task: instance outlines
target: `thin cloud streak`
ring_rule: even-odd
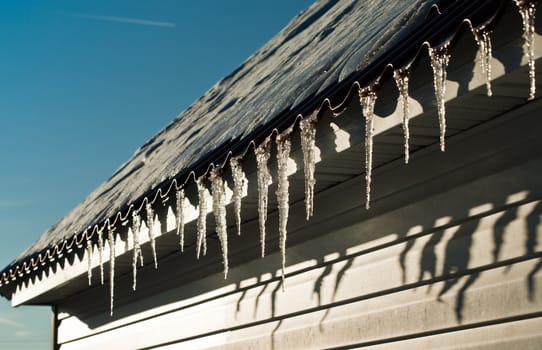
[[[100,15],[89,14],[79,13],[61,13],[66,16],[88,19],[99,21],[113,22],[120,23],[141,25],[150,26],[171,28],[175,28],[176,24],[172,22],[168,22],[156,21],[142,19],[121,17]]]
[[[14,333],[16,334],[14,334],[16,338],[28,338],[32,336],[32,332],[28,330],[19,330]]]
[[[23,326],[23,325],[15,321],[5,318],[0,317],[0,325],[10,326],[20,328],[24,327]]]

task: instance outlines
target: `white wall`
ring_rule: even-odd
[[[229,279],[224,282],[218,261],[210,258],[196,263],[191,255],[189,260],[175,256],[161,264],[158,271],[144,270],[140,276],[141,290],[129,294],[130,276],[120,276],[117,286],[119,294],[114,318],[107,315],[107,287],[93,289],[65,300],[60,305],[58,337],[62,349],[130,349],[162,346],[166,349],[245,348],[265,349],[332,348],[356,344],[371,349],[417,349],[426,348],[467,349],[535,349],[542,345],[542,227],[540,223],[542,212],[542,141],[538,135],[542,123],[537,112],[539,103],[535,102],[451,139],[444,155],[433,146],[414,154],[411,164],[405,166],[399,161],[381,167],[375,176],[375,203],[370,211],[362,210],[363,184],[361,176],[325,190],[317,196],[315,218],[305,225],[302,203],[292,205],[285,291],[281,291],[277,269],[281,258],[276,251],[259,260],[257,222],[245,224],[237,255],[243,256],[231,270]],[[217,243],[210,241],[210,255],[219,256]],[[235,236],[230,233],[232,248],[235,252]],[[277,237],[270,237],[271,246]]]

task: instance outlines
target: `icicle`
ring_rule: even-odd
[[[304,165],[305,194],[305,198],[306,220],[309,220],[313,214],[314,192],[315,182],[316,184],[315,175],[315,143],[316,133],[317,113],[315,113],[307,119],[303,119],[300,123],[301,135],[301,143],[303,155]]]
[[[440,147],[441,151],[445,151],[445,133],[446,127],[445,104],[445,85],[448,65],[450,57],[449,50],[449,43],[447,43],[437,48],[429,48],[429,53],[434,76],[434,86],[437,103],[437,111],[439,119],[440,129]]]
[[[115,244],[114,229],[109,222],[107,223],[108,229],[108,239],[110,255],[110,270],[109,274],[110,284],[110,314],[112,317],[113,313],[114,293],[114,283],[115,261],[115,256],[116,258],[115,249]]]
[[[402,124],[404,135],[404,156],[405,164],[409,164],[409,140],[410,136],[409,127],[409,94],[408,90],[410,70],[408,66],[407,68],[402,68],[394,71],[394,78],[399,92],[402,105],[403,113],[403,119]]]
[[[241,235],[241,206],[242,194],[244,183],[244,179],[242,165],[242,161],[241,157],[232,157],[230,160],[230,165],[233,179],[234,183],[233,194],[233,199],[235,212],[235,216],[237,228],[238,235]]]
[[[154,236],[154,211],[151,204],[147,202],[146,206],[147,222],[148,230],[148,234],[151,246],[154,262],[154,266],[156,270],[158,266],[157,261],[156,248],[156,244]]]
[[[91,240],[87,239],[87,243],[86,247],[87,253],[87,260],[88,264],[87,268],[88,282],[89,287],[92,283],[92,244]]]
[[[370,208],[372,173],[373,142],[374,130],[373,126],[374,116],[374,108],[377,96],[375,92],[369,88],[360,91],[360,102],[362,106],[362,109],[365,120],[365,168],[366,176],[365,174],[366,182],[365,204],[366,210]]]
[[[281,252],[282,262],[282,287],[284,290],[284,277],[286,258],[286,250],[287,228],[289,205],[289,184],[287,170],[287,166],[291,148],[291,130],[288,130],[282,134],[276,136],[277,151],[277,173],[278,181],[276,193],[278,202],[279,220],[279,244]]]
[[[227,279],[228,269],[228,244],[225,199],[225,193],[224,182],[222,178],[222,169],[215,168],[210,174],[212,198],[213,198],[213,211],[215,219],[216,231],[221,245],[224,270],[224,278]]]
[[[271,177],[268,166],[268,161],[270,157],[270,144],[269,139],[266,139],[260,146],[255,149],[255,153],[257,164],[258,190],[258,204],[259,224],[261,251],[261,257],[265,257],[265,243],[266,227],[268,200],[268,187],[271,180]]]
[[[524,55],[528,57],[529,65],[530,90],[529,95],[529,101],[535,98],[536,89],[535,70],[534,43],[535,24],[536,0],[514,0],[519,9],[523,22],[523,36],[525,41],[524,48]]]
[[[196,251],[198,260],[200,256],[200,251],[204,255],[206,255],[207,246],[206,245],[206,221],[207,209],[206,198],[205,194],[206,190],[204,182],[205,180],[203,175],[197,180],[198,196],[199,203],[198,205],[199,213],[197,223],[197,247]]]
[[[100,276],[101,285],[105,284],[104,283],[104,278],[103,259],[103,247],[104,249],[103,240],[103,230],[99,230],[98,233],[98,242],[99,256]]]
[[[141,249],[139,240],[141,220],[140,215],[134,210],[132,213],[132,228],[133,250],[132,265],[133,283],[132,288],[135,292],[137,284],[137,264],[139,259],[141,266],[143,266],[143,257]]]
[[[472,32],[479,48],[481,69],[486,76],[486,84],[487,96],[492,96],[492,86],[491,88],[492,70],[491,64],[492,56],[492,48],[490,32],[485,26],[478,28],[472,28]]]
[[[181,252],[184,252],[184,220],[183,205],[185,196],[184,189],[181,189],[176,192],[176,213],[177,229],[177,233],[180,237],[180,241],[179,241],[181,249]]]

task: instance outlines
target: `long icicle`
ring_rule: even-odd
[[[265,257],[265,246],[266,226],[268,202],[268,187],[271,180],[271,177],[268,166],[268,161],[270,157],[270,140],[266,139],[260,146],[255,149],[255,154],[257,163],[258,193],[258,203],[259,225],[260,237],[261,253],[261,257]]]
[[[207,245],[206,244],[206,220],[207,210],[206,195],[205,180],[204,175],[197,179],[198,197],[198,205],[199,213],[197,221],[197,250],[196,248],[197,259],[199,259],[201,253],[206,256]]]
[[[176,192],[176,213],[177,229],[177,233],[180,237],[179,241],[181,252],[184,252],[184,233],[185,229],[184,216],[184,202],[185,196],[184,189],[181,189]]]
[[[361,90],[359,93],[360,97],[360,102],[365,121],[365,176],[366,180],[365,203],[366,210],[370,208],[371,193],[372,173],[373,147],[373,143],[374,129],[373,125],[374,119],[374,111],[377,95],[371,88]]]
[[[404,135],[404,157],[405,165],[409,163],[410,148],[409,145],[410,134],[409,127],[409,90],[408,92],[409,85],[410,67],[406,67],[394,71],[394,77],[399,93],[401,101],[403,114],[402,126]]]
[[[524,48],[524,55],[528,57],[529,67],[530,89],[528,100],[531,100],[535,98],[536,90],[535,60],[534,53],[534,40],[535,26],[536,0],[514,0],[519,9],[523,22],[523,36],[525,41]]]
[[[492,76],[492,67],[491,65],[492,55],[491,32],[484,26],[477,28],[472,28],[472,32],[479,49],[480,55],[480,64],[482,72],[486,77],[486,84],[487,96],[492,97],[492,88],[491,84]]]
[[[300,122],[301,136],[301,141],[304,163],[305,196],[306,221],[308,220],[313,216],[314,206],[314,188],[316,183],[315,176],[315,145],[316,135],[317,113],[315,113]]]
[[[137,285],[137,268],[138,258],[140,261],[142,267],[143,265],[143,257],[140,245],[139,238],[140,234],[141,218],[139,213],[134,210],[132,213],[132,230],[133,248],[132,267],[133,283],[132,288],[135,292]]]
[[[151,203],[147,202],[146,206],[147,222],[148,230],[148,234],[151,246],[152,254],[153,254],[154,266],[156,270],[158,267],[156,251],[156,244],[154,234],[154,211],[152,207]]]
[[[434,75],[434,86],[437,103],[437,111],[439,119],[440,131],[440,147],[441,151],[445,152],[445,138],[446,126],[445,103],[445,96],[446,88],[445,84],[447,75],[447,67],[450,59],[449,46],[449,42],[437,48],[429,48],[429,54]]]
[[[276,136],[277,152],[277,173],[278,181],[276,193],[278,203],[279,219],[279,245],[281,253],[282,267],[281,274],[283,291],[284,289],[284,283],[286,259],[287,221],[288,223],[289,203],[289,183],[287,170],[287,166],[291,148],[291,131],[290,129]]]
[[[238,235],[241,235],[241,211],[242,195],[244,184],[244,176],[242,166],[242,157],[232,157],[230,160],[230,166],[232,174],[234,184],[233,193],[233,198],[237,231]]]
[[[110,265],[109,277],[110,287],[110,315],[113,316],[114,294],[114,286],[115,264],[115,259],[116,255],[115,250],[115,244],[114,227],[112,227],[108,220],[107,224],[109,249],[110,253],[109,259]]]
[[[212,198],[213,198],[213,210],[215,221],[216,231],[221,245],[224,271],[224,278],[227,279],[228,269],[228,245],[225,198],[225,192],[224,181],[222,177],[222,170],[216,167],[210,174]]]
[[[99,256],[100,276],[100,280],[102,286],[104,283],[104,277],[103,258],[104,243],[103,236],[103,230],[98,230],[98,244]]]
[[[92,256],[93,252],[92,247],[92,241],[89,239],[87,239],[86,243],[87,243],[86,247],[87,253],[87,262],[88,266],[87,267],[88,285],[90,286],[92,283]]]

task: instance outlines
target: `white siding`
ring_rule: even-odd
[[[127,349],[160,347],[164,349],[239,348],[273,349],[364,347],[371,349],[539,349],[542,345],[542,152],[542,140],[538,136],[542,123],[537,113],[540,103],[534,102],[526,107],[451,139],[446,153],[442,154],[434,146],[413,155],[412,163],[406,166],[397,161],[379,168],[375,177],[375,203],[370,211],[362,210],[363,184],[361,175],[317,194],[315,219],[305,224],[302,200],[293,204],[290,224],[287,277],[283,292],[277,272],[281,261],[276,251],[259,260],[257,222],[244,224],[242,239],[231,236],[233,266],[228,280],[222,280],[216,242],[210,242],[210,257],[198,262],[192,257],[170,256],[155,272],[145,268],[141,273],[141,290],[130,292],[130,274],[119,277],[116,313],[111,319],[107,314],[107,288],[94,288],[65,300],[60,305],[58,336],[61,349]],[[276,238],[271,235],[269,244],[276,245]],[[271,223],[270,234],[276,231]]]

